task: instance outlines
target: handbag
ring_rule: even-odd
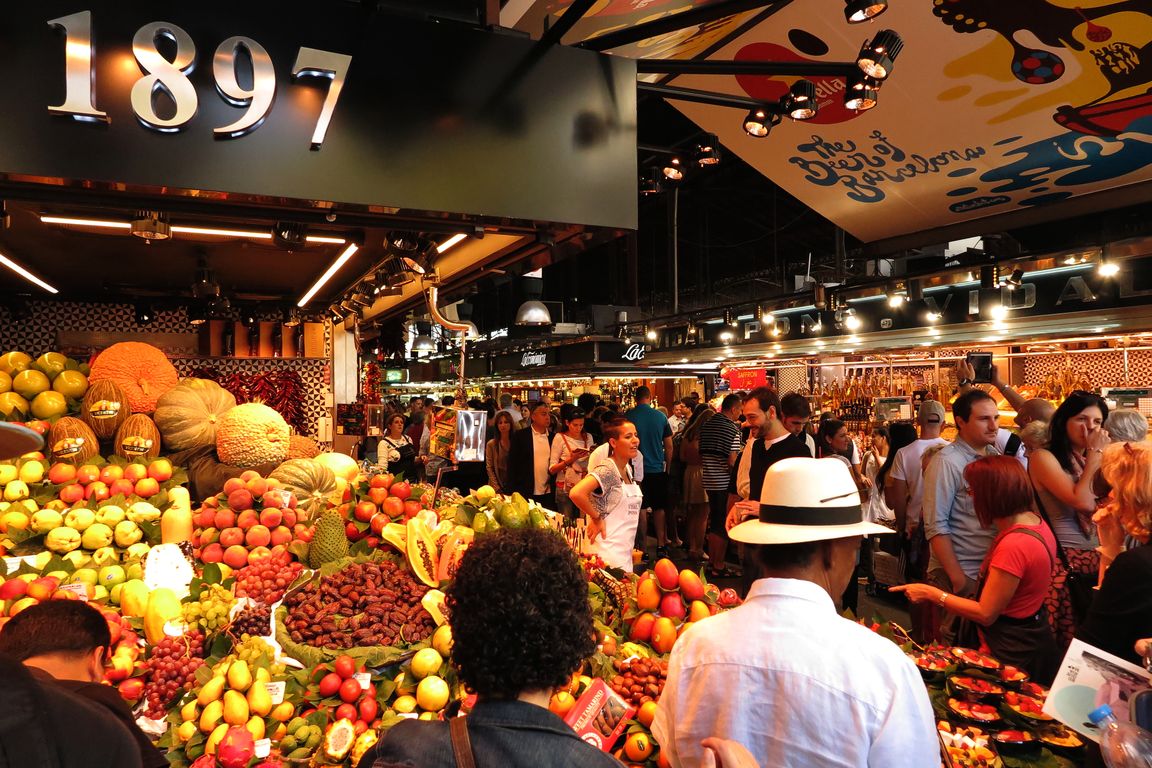
[[[459,716],[450,718],[449,727],[453,754],[457,768],[478,768],[470,741],[467,724],[466,717]]]
[[[1064,585],[1070,601],[1075,626],[1079,627],[1086,618],[1094,598],[1098,579],[1098,575],[1085,573],[1072,568],[1064,548],[1056,537],[1056,551],[1065,575]],[[1038,513],[1051,530],[1056,533],[1045,509],[1038,495],[1034,493]]]

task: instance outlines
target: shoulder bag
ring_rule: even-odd
[[[450,718],[449,725],[452,748],[457,768],[478,768],[470,741],[466,717],[458,716]]]

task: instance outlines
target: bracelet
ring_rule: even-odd
[[[939,600],[939,602],[942,606],[946,601],[948,597],[948,593],[942,591]]]
[[[968,386],[973,384],[972,380],[967,378],[963,378],[958,380],[958,386]]]

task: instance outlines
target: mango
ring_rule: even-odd
[[[262,718],[272,711],[272,702],[271,697],[263,683],[257,681],[255,684],[251,685],[248,691],[247,700],[249,710],[252,714],[257,715]],[[253,736],[258,740],[264,736]]]
[[[164,637],[164,625],[169,621],[181,618],[182,610],[180,601],[172,590],[162,587],[151,591],[148,596],[147,608],[144,613],[144,627],[146,637],[149,643],[155,645]]]
[[[192,699],[183,706],[180,711],[180,715],[183,722],[187,723],[187,722],[196,720],[198,712],[198,702],[196,699]]]
[[[230,725],[241,726],[245,725],[250,717],[248,704],[245,698],[239,691],[233,690],[228,690],[224,692],[223,705],[223,713],[224,721]]]
[[[227,723],[222,723],[211,732],[205,743],[205,754],[211,755],[215,755],[219,744],[227,733],[229,726]]]
[[[265,734],[265,723],[261,716],[254,715],[246,722],[245,727],[253,737],[253,740],[257,741],[264,738]]]
[[[204,708],[200,716],[199,725],[201,732],[208,734],[213,733],[221,723],[221,719],[223,716],[223,703],[217,699],[209,702]]]
[[[284,701],[274,707],[271,713],[271,717],[278,722],[284,723],[292,719],[294,714],[295,708],[291,701]],[[287,731],[291,731],[291,728],[286,728]]]
[[[206,707],[212,702],[218,701],[222,697],[226,683],[226,679],[222,676],[215,676],[207,683],[202,686],[197,697],[196,701],[201,707]]]
[[[253,680],[252,674],[246,661],[238,659],[230,665],[227,674],[228,686],[235,691],[242,692],[247,691],[252,684]],[[244,723],[234,723],[241,726]]]
[[[182,743],[187,741],[197,732],[197,725],[195,721],[186,721],[181,724],[177,730],[177,734]]]
[[[145,615],[150,595],[148,588],[142,580],[130,580],[120,586],[119,601],[122,615],[126,617],[141,617]]]

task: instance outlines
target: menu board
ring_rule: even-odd
[[[1128,408],[1137,410],[1146,417],[1152,417],[1152,388],[1102,388],[1101,393],[1112,409],[1119,408]]]
[[[877,397],[874,402],[874,411],[876,420],[897,421],[911,421],[915,416],[914,407],[910,396]]]

